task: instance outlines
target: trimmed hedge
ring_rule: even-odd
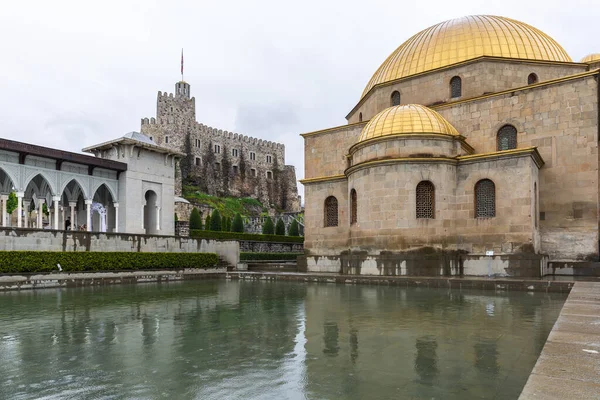
[[[60,252],[38,251],[0,251],[0,273],[58,272],[58,263],[64,272],[99,271],[161,269],[198,268],[206,268],[215,267],[218,262],[218,256],[213,253],[174,253],[130,252]]]
[[[255,261],[280,260],[296,260],[296,257],[303,255],[303,253],[270,253],[262,252],[264,253],[256,252],[240,252],[240,261],[250,261],[257,260]]]
[[[226,232],[220,232],[196,230],[190,230],[190,236],[194,238],[222,240],[243,240],[254,241],[269,242],[292,243],[298,243],[302,244],[304,241],[304,237],[295,237],[274,235],[252,234],[248,233]]]

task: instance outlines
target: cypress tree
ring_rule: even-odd
[[[211,218],[210,214],[206,216],[205,223],[205,227],[204,229],[208,231],[211,230]]]
[[[241,215],[238,213],[237,213],[234,218],[232,224],[232,232],[236,232],[243,233],[244,231],[243,221]]]
[[[265,234],[272,235],[275,233],[274,230],[274,225],[272,220],[269,215],[266,220],[262,227],[262,233]]]
[[[285,236],[285,225],[282,219],[280,218],[279,218],[276,225],[275,230],[275,234],[278,235]]]
[[[293,220],[288,230],[288,235],[298,237],[299,235],[299,227],[296,219],[293,219]]]
[[[202,228],[202,221],[201,216],[198,209],[194,207],[190,215],[189,226],[190,230],[201,230]],[[176,213],[174,217],[177,217]]]
[[[210,226],[212,231],[221,231],[222,229],[222,225],[221,216],[218,210],[216,208],[212,213],[211,217]]]
[[[231,221],[230,217],[225,217],[225,220],[223,226],[223,231],[229,232],[231,229]]]

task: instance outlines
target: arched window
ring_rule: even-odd
[[[527,84],[528,82],[528,85],[534,84],[538,82],[538,77],[535,73],[531,73],[530,75],[529,73]]]
[[[351,219],[350,223],[353,224],[357,223],[357,194],[355,189],[352,189],[350,193],[351,209]]]
[[[391,106],[396,106],[400,105],[401,101],[400,93],[398,91],[394,91],[391,95]]]
[[[360,113],[359,114],[359,122],[362,122],[363,120],[362,112]]]
[[[324,217],[325,227],[329,227],[338,226],[338,204],[337,199],[333,196],[328,196],[325,201],[325,213]]]
[[[511,125],[503,125],[499,130],[497,134],[497,150],[500,151],[504,150],[517,149],[517,131],[515,127]]]
[[[451,98],[457,98],[462,96],[462,81],[460,77],[456,76],[455,76],[450,80],[450,84]]]
[[[427,181],[422,181],[417,185],[416,192],[416,218],[426,218],[430,219],[434,218],[435,212],[435,190],[434,186],[431,182]]]
[[[495,205],[495,184],[490,179],[484,179],[477,182],[475,186],[475,218],[488,218],[495,217],[496,212]]]

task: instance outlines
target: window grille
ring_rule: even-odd
[[[329,227],[338,226],[338,204],[337,199],[333,196],[328,196],[325,201],[325,227]]]
[[[451,94],[451,98],[457,98],[462,96],[462,81],[460,77],[456,76],[452,78],[451,77],[450,84]]]
[[[497,136],[497,150],[500,151],[505,150],[516,149],[517,145],[517,131],[515,127],[511,125],[505,125],[499,129]]]
[[[530,73],[528,77],[528,85],[534,84],[538,82],[538,78],[536,74],[534,73]]]
[[[350,194],[351,204],[351,219],[350,223],[353,224],[357,223],[357,194],[355,189],[352,189]]]
[[[477,182],[475,186],[475,218],[490,218],[496,216],[495,201],[495,184],[490,179],[484,179]]]
[[[392,106],[396,106],[400,105],[401,101],[400,93],[398,91],[394,91],[391,96],[391,104]]]
[[[434,218],[435,196],[435,191],[434,187],[432,183],[428,181],[422,181],[417,185],[416,192],[416,217],[430,219]]]

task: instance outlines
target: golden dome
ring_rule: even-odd
[[[362,97],[375,85],[483,56],[488,56],[534,60],[572,62],[565,50],[553,39],[539,30],[522,22],[502,17],[490,16],[469,16],[442,22],[424,30],[411,37],[392,53],[374,74],[363,92]]]
[[[371,139],[392,135],[422,133],[449,135],[459,135],[456,129],[439,114],[435,111],[421,105],[413,104],[409,104],[390,107],[379,113],[371,119],[363,129],[359,141],[360,142]]]
[[[579,61],[582,63],[589,63],[596,62],[600,61],[600,53],[594,53],[586,56]]]

